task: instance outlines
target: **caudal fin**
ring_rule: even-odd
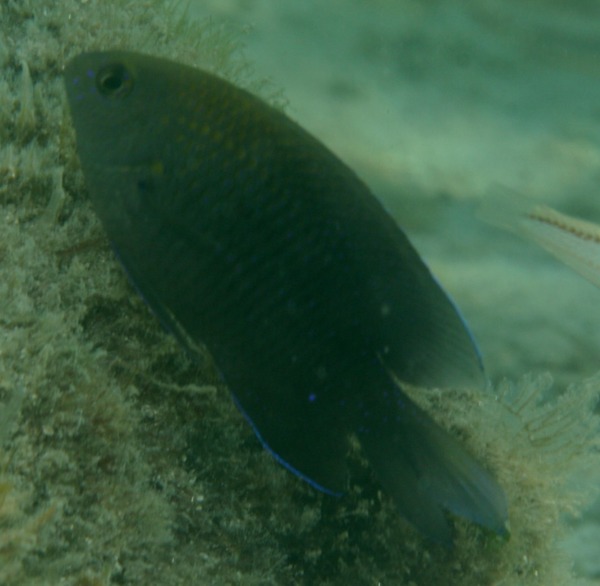
[[[386,492],[392,496],[401,512],[410,523],[431,540],[447,545],[452,544],[452,536],[445,510],[501,534],[507,534],[507,503],[503,490],[492,476],[447,432],[439,426],[397,387],[390,394],[389,390],[385,397],[393,397],[370,407],[358,428],[357,434],[370,463]]]

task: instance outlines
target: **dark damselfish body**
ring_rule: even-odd
[[[147,303],[193,353],[196,343],[207,346],[235,399],[262,442],[280,463],[319,489],[338,495],[346,489],[348,438],[354,433],[385,490],[394,498],[402,514],[426,536],[446,544],[452,540],[446,510],[503,534],[508,512],[503,491],[488,472],[408,398],[401,388],[402,381],[416,385],[482,385],[483,375],[475,344],[458,313],[402,232],[360,179],[322,144],[277,109],[214,75],[166,60],[129,52],[103,52],[79,55],[68,64],[65,74],[68,97],[77,137],[78,152],[92,200],[122,264]]]

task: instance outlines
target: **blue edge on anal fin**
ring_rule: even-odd
[[[285,468],[316,489],[326,494],[337,497],[343,496],[344,492],[342,491],[334,491],[325,487],[306,475],[290,464],[271,448],[265,440],[251,418],[242,406],[233,392],[231,392],[235,404],[244,417],[248,422],[259,440],[267,452],[280,464]]]

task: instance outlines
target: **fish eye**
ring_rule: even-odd
[[[130,72],[123,64],[117,63],[107,65],[100,70],[96,76],[96,86],[101,95],[111,98],[122,98],[128,95],[133,88],[133,79]]]

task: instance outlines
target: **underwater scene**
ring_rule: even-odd
[[[600,585],[600,201],[596,194],[600,170],[600,5],[594,0],[450,1],[426,0],[0,0],[0,586],[225,585],[275,586]]]

